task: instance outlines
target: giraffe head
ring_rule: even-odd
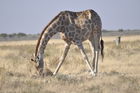
[[[43,71],[43,67],[42,69],[40,62],[42,63],[45,63],[40,61],[42,61],[44,60],[39,60],[39,57],[35,57],[35,59],[31,59],[32,64],[35,66],[37,73],[38,74],[42,76],[46,76],[51,75],[52,77],[53,74],[51,70],[47,68],[46,67]]]
[[[31,58],[31,62],[35,67],[38,72],[39,70],[39,57],[33,57],[35,58]]]

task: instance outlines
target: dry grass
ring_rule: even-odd
[[[97,77],[92,77],[89,73],[89,71],[83,60],[79,51],[76,46],[72,46],[69,53],[67,58],[59,72],[56,76],[49,76],[44,78],[40,77],[33,77],[35,70],[33,66],[30,62],[30,59],[33,53],[34,53],[36,41],[31,41],[1,42],[0,45],[0,93],[139,93],[140,89],[140,60],[139,62],[140,54],[140,38],[137,36],[133,36],[129,37],[124,37],[122,38],[122,42],[120,46],[115,46],[114,41],[113,43],[114,37],[104,37],[105,42],[105,57],[104,62],[99,62],[99,73]],[[48,67],[53,71],[58,63],[59,57],[61,56],[63,49],[64,42],[59,40],[51,40],[48,45],[45,51],[45,60]],[[91,54],[89,46],[86,42],[85,44],[86,52],[90,59],[91,59]]]

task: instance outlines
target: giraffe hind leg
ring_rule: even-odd
[[[95,35],[94,38],[90,39],[90,43],[92,51],[92,66],[95,74],[97,74],[98,70],[98,66],[99,52],[99,48],[100,50],[99,45],[99,41],[97,37],[95,39]]]
[[[84,60],[86,63],[91,72],[92,75],[95,76],[95,74],[90,63],[88,58],[85,52],[84,48],[82,44],[81,44],[77,46],[79,47],[77,48],[79,48],[82,55],[84,59]]]

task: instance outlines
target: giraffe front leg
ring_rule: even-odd
[[[95,74],[89,61],[84,49],[82,44],[81,44],[77,46],[79,47],[77,48],[79,48],[82,55],[84,59],[84,60],[86,63],[91,72],[92,75],[95,76]]]
[[[66,43],[64,52],[60,59],[60,61],[56,69],[53,74],[54,75],[56,75],[64,61],[66,57],[70,47],[70,44],[67,44]]]

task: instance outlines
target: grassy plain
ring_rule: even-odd
[[[35,49],[36,41],[16,41],[4,42],[0,42],[0,93],[139,93],[140,91],[140,36],[125,36],[127,37],[122,37],[122,41],[120,46],[115,46],[115,45],[114,41],[115,37],[103,37],[103,38],[105,42],[105,51],[104,49],[105,56],[104,61],[99,60],[99,71],[98,76],[94,77],[91,76],[89,71],[85,63],[84,63],[80,53],[76,46],[72,45],[69,53],[65,61],[60,70],[56,76],[40,77],[34,77],[33,74],[35,73],[35,69],[33,65],[31,64],[30,59]],[[47,46],[45,50],[45,59],[44,59],[48,67],[49,67],[53,72],[56,67],[58,63],[59,58],[61,55],[63,51],[64,47],[64,42],[60,40],[51,40]],[[90,60],[91,58],[91,53],[89,44],[85,41],[84,45],[86,49],[87,54]]]

